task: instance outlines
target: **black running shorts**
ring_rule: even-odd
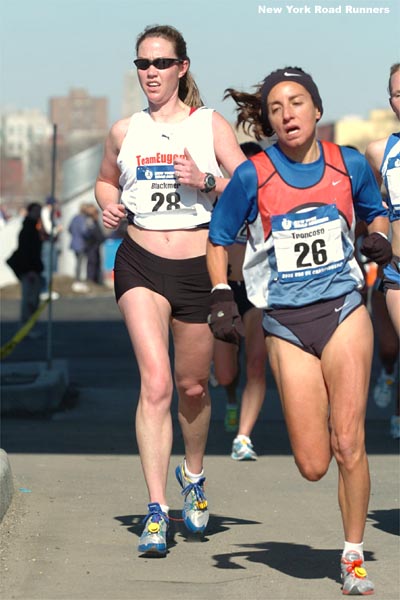
[[[127,234],[117,251],[114,269],[114,288],[117,302],[126,291],[136,287],[143,287],[164,296],[169,301],[172,316],[178,320],[185,322],[198,323],[206,323],[210,305],[211,283],[207,269],[205,255],[187,259],[167,259],[150,253],[135,242]]]

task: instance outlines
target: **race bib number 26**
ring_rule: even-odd
[[[287,281],[304,280],[326,276],[341,269],[344,261],[339,214],[335,205],[326,205],[306,212],[285,214],[273,216],[271,220],[273,238],[279,278],[282,282]]]

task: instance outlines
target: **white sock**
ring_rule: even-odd
[[[199,473],[201,474],[194,474],[189,471],[187,467],[186,459],[184,459],[184,468],[185,474],[193,483],[197,483],[203,475],[204,473],[204,469]]]
[[[165,513],[168,517],[169,507],[169,506],[161,504],[160,505],[161,509],[163,513]]]
[[[236,436],[236,440],[240,441],[241,440],[247,443],[247,444],[252,442],[251,441],[250,439],[247,435],[241,434],[240,434]]]
[[[347,552],[351,551],[355,551],[359,553],[361,555],[362,559],[364,559],[363,550],[363,542],[359,543],[354,543],[345,541],[344,543],[344,547],[342,556],[344,556]]]

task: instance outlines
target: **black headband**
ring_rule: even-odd
[[[261,109],[262,125],[264,134],[269,137],[274,133],[269,122],[267,107],[267,99],[269,94],[273,87],[279,83],[286,81],[292,81],[300,84],[309,92],[315,105],[322,115],[323,111],[322,101],[317,87],[311,76],[306,73],[301,69],[296,67],[287,67],[283,69],[276,70],[266,77],[261,88]]]

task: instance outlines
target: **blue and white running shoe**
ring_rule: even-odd
[[[253,461],[258,459],[257,455],[254,449],[250,439],[248,436],[240,435],[233,440],[231,458],[237,461]]]
[[[204,492],[204,487],[205,477],[201,477],[198,482],[193,482],[185,473],[183,463],[175,469],[176,478],[183,489],[181,493],[184,497],[184,505],[182,513],[184,522],[188,530],[195,533],[203,533],[208,523],[209,517],[208,504]]]
[[[390,434],[393,439],[400,439],[400,416],[398,415],[392,415],[390,422]]]
[[[382,369],[377,379],[373,392],[373,399],[376,405],[380,408],[385,408],[391,403],[394,393],[395,387],[395,377],[393,374],[389,374],[383,369]]]
[[[165,556],[167,552],[167,546],[166,537],[169,519],[167,515],[163,513],[159,503],[150,503],[148,506],[149,512],[143,520],[145,526],[139,541],[138,549],[139,553],[157,557]]]

